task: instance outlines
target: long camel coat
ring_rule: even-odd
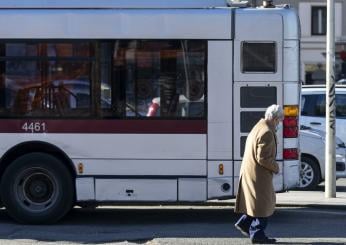
[[[272,181],[273,177],[273,173],[277,173],[279,169],[278,165],[275,160],[276,154],[276,135],[274,129],[270,127],[264,119],[261,119],[253,128],[249,134],[246,141],[244,156],[242,161],[238,191],[236,198],[235,212],[246,214],[253,217],[269,217],[274,213],[276,198]]]

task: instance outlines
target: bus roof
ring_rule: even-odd
[[[23,9],[19,10],[15,9],[0,9],[0,23],[7,23],[0,26],[0,35],[1,39],[178,39],[215,39],[230,40],[232,31],[232,14],[230,8],[211,8],[209,9],[148,9],[144,11],[143,9]]]
[[[0,0],[0,9],[33,9],[31,8],[40,9],[87,9],[110,8],[134,8],[138,9],[145,8],[199,8],[222,7],[226,7],[229,0]]]

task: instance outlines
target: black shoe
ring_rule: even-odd
[[[233,225],[235,226],[235,228],[239,230],[244,236],[249,237],[249,235],[248,231],[247,231],[237,224]]]
[[[262,239],[256,238],[251,239],[252,244],[272,244],[276,243],[276,239],[272,238],[264,237],[266,238],[260,238]]]

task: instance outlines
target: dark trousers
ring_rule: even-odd
[[[251,240],[252,239],[259,239],[266,238],[266,236],[264,231],[267,226],[268,220],[268,218],[266,217],[252,217],[245,214],[240,217],[241,218],[237,221],[236,225],[240,226],[242,229],[249,232]]]

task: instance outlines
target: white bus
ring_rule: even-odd
[[[287,6],[251,8],[242,3],[234,4],[218,0],[120,0],[111,2],[106,0],[60,1],[31,0],[19,1],[2,0],[0,4],[0,80],[0,191],[2,203],[15,220],[25,223],[51,223],[61,218],[75,205],[102,205],[129,202],[144,203],[172,203],[205,202],[211,199],[226,199],[236,195],[243,150],[247,134],[269,105],[276,103],[284,106],[285,120],[278,134],[277,160],[280,166],[280,173],[273,178],[276,191],[283,191],[299,184],[298,104],[300,99],[299,64],[300,29],[297,14]]]

